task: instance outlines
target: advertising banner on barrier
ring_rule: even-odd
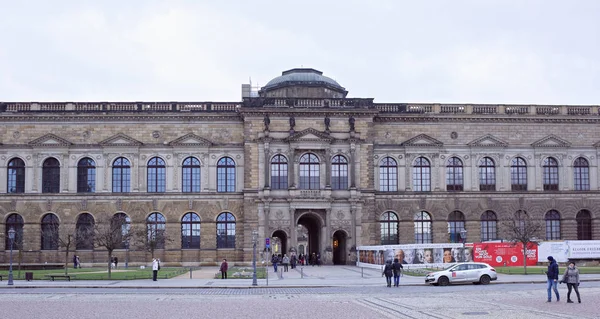
[[[466,244],[463,251],[463,244],[455,243],[448,243],[444,244],[417,244],[395,245],[367,246],[357,246],[358,260],[357,266],[370,267],[377,267],[384,264],[387,260],[391,260],[398,258],[401,263],[417,267],[441,267],[445,264],[466,261],[472,261],[472,244]]]
[[[515,245],[511,243],[473,243],[473,261],[486,263],[492,266],[523,266],[523,253],[522,249],[523,245],[519,243]],[[532,266],[536,265],[538,257],[537,250],[537,245],[535,245],[527,250],[527,265]]]
[[[559,262],[566,262],[570,260],[587,259],[600,259],[600,241],[596,240],[571,240],[567,241],[558,241],[542,242],[539,247],[538,260],[540,262],[547,262],[547,256],[552,256]]]

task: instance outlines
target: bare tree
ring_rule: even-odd
[[[163,224],[147,224],[145,229],[139,229],[135,231],[136,245],[137,247],[150,253],[153,260],[155,256],[155,251],[158,249],[164,249],[167,242],[172,242],[173,240],[166,232]]]
[[[113,216],[104,216],[98,220],[98,221],[94,226],[94,247],[107,249],[107,258],[108,278],[111,279],[111,267],[113,252],[116,249],[124,248],[126,244],[130,239],[132,235],[132,232],[130,228],[130,219],[124,214],[116,214]]]
[[[513,216],[502,223],[503,229],[507,240],[513,243],[513,245],[522,244],[522,248],[524,269],[524,273],[527,274],[527,251],[535,247],[539,244],[538,238],[540,238],[543,227],[542,223],[536,220],[531,219],[525,211],[519,210]]]
[[[89,236],[93,236],[91,227],[78,227],[74,224],[66,224],[60,225],[57,219],[51,219],[48,225],[42,230],[45,237],[54,247],[63,249],[64,255],[64,265],[65,275],[68,275],[68,270],[69,256],[70,252],[74,252],[79,242],[89,241]]]

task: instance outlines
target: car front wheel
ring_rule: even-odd
[[[480,283],[484,285],[486,285],[490,283],[491,282],[491,278],[487,275],[483,275],[480,279]]]
[[[447,277],[443,276],[438,279],[438,284],[441,286],[447,286],[449,283],[449,279]]]

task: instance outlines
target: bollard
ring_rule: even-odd
[[[190,267],[190,272],[189,270],[190,275],[190,279],[192,279],[192,267]]]
[[[281,268],[280,271],[280,279],[283,279],[283,268]]]
[[[361,277],[364,278],[364,267],[361,267]]]
[[[303,279],[303,267],[301,267],[301,279]]]

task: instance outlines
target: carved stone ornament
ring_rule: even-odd
[[[283,219],[284,215],[285,214],[281,211],[277,211],[276,214],[276,218],[280,220]]]
[[[336,216],[338,220],[343,220],[345,216],[344,212],[340,210],[340,211],[337,212]]]
[[[77,158],[75,157],[77,156],[73,155],[72,154],[71,159],[75,160]]]
[[[86,131],[88,130],[84,131],[82,134],[82,137],[87,140],[90,136],[91,135],[90,131]]]
[[[2,156],[1,158],[2,160],[6,160],[6,156]]]
[[[241,155],[236,155],[236,159],[241,159]]]
[[[387,139],[391,138],[391,133],[390,132],[386,132],[384,136],[385,136],[386,140]]]
[[[450,136],[452,140],[453,139],[457,139],[458,137],[458,133],[456,132],[451,132]]]
[[[153,131],[152,133],[152,137],[156,139],[159,138],[160,138],[161,134],[159,131]]]
[[[403,157],[403,155],[398,155],[398,157],[397,155],[398,159],[402,159]]]
[[[14,139],[18,139],[21,135],[22,134],[18,131],[14,131],[13,133],[13,137]]]
[[[440,157],[441,159],[445,159],[445,155],[441,155]]]

